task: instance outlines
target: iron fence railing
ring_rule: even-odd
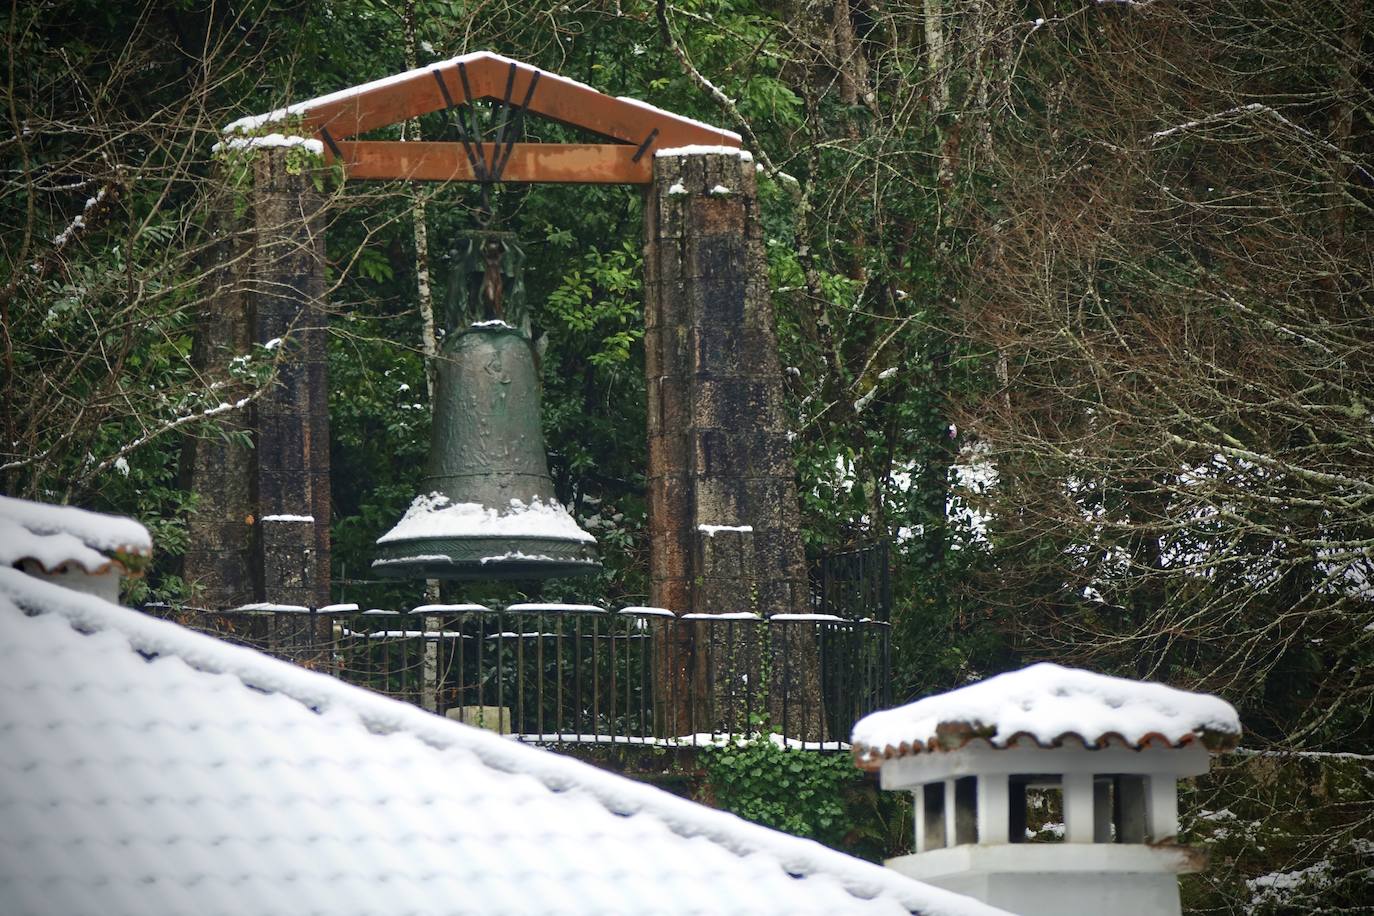
[[[819,614],[778,615],[768,619],[747,615],[675,615],[657,608],[627,608],[616,612],[580,605],[527,604],[495,610],[473,605],[429,605],[402,612],[339,605],[316,609],[263,604],[225,611],[151,604],[146,611],[472,724],[533,741],[560,743],[704,744],[726,737],[774,731],[790,742],[818,749],[841,749],[858,717],[891,704],[889,625]]]
[[[825,552],[812,559],[809,564],[809,581],[813,607],[819,612],[856,620],[868,618],[886,622],[890,620],[893,600],[891,574],[891,545],[886,539]]]

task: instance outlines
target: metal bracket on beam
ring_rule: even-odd
[[[485,158],[476,155],[461,117],[455,112],[454,121],[463,148],[475,177],[480,181],[486,181]],[[439,70],[432,70],[432,74],[438,85],[445,104],[445,113],[457,107]],[[468,89],[465,69],[461,63],[459,65],[465,88]]]
[[[324,142],[328,147],[336,158],[342,162],[344,158],[342,151],[330,132],[327,127],[321,127],[319,132]]]
[[[648,150],[659,132],[659,128],[653,128],[650,133],[637,149],[632,159],[633,162],[639,162],[640,160]]]

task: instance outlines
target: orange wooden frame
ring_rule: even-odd
[[[583,84],[483,51],[307,101],[265,117],[266,122],[286,114],[303,118],[303,128],[324,140],[327,161],[335,162],[334,146],[338,148],[346,175],[352,178],[439,181],[477,181],[461,143],[349,140],[359,134],[447,107],[434,73],[439,73],[454,100],[465,98],[458,63],[463,62],[473,99],[506,98],[511,65],[515,64],[514,86],[508,97],[518,105],[536,72],[540,78],[527,110],[613,141],[605,144],[515,143],[501,180],[513,182],[611,183],[649,184],[654,150],[692,145],[740,147],[740,136],[635,101],[610,97]],[[481,145],[490,163],[493,144]]]

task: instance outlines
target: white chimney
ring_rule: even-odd
[[[903,874],[1026,916],[1064,916],[1105,913],[1120,916],[1179,916],[1178,873],[1202,870],[1206,859],[1200,851],[1178,844],[1177,780],[1207,772],[1210,752],[1234,746],[1241,732],[1236,710],[1219,698],[1047,664],[1039,664],[863,719],[854,728],[853,747],[859,766],[879,772],[883,789],[910,791],[915,801],[915,852],[885,863]]]
[[[152,546],[150,534],[142,525],[131,519],[92,512],[68,506],[59,506],[0,496],[0,565],[17,567],[33,576],[118,604],[122,576],[139,574],[151,555]]]

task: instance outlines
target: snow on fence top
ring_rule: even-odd
[[[113,562],[128,570],[130,559],[151,556],[152,539],[146,528],[134,520],[65,506],[47,505],[0,495],[0,565],[11,566],[26,560],[37,562],[48,573],[58,572],[71,564],[91,575],[107,572]]]
[[[1159,740],[1175,747],[1199,741],[1214,751],[1235,745],[1242,731],[1238,716],[1232,705],[1212,695],[1187,692],[1160,684],[1134,681],[1041,662],[1018,671],[996,676],[975,684],[896,708],[867,715],[854,726],[851,742],[861,765],[877,766],[881,759],[930,751],[958,749],[977,737],[1003,748],[1027,737],[1043,747],[1058,746],[1071,739],[1093,748],[1115,738],[1136,749]]]
[[[500,512],[477,503],[452,503],[448,497],[439,493],[417,495],[403,517],[394,528],[378,539],[378,543],[434,538],[487,537],[519,537],[567,540],[595,543],[595,538],[580,528],[570,514],[557,502],[544,503],[536,498],[527,503],[512,498],[509,509]]]
[[[158,916],[197,913],[555,912],[923,913],[929,916],[1006,916],[1003,911],[576,761],[449,720],[343,682],[11,570],[0,568],[0,689],[25,699],[0,705],[0,802],[8,851],[0,860],[7,912]]]

